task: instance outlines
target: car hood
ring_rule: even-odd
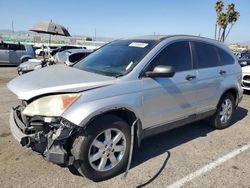
[[[242,67],[242,72],[243,74],[246,73],[250,74],[250,66],[244,66],[246,67]]]
[[[9,82],[7,86],[13,93],[17,95],[19,99],[28,100],[34,97],[41,95],[53,93],[74,92],[78,92],[82,91],[110,85],[115,83],[117,79],[113,77],[110,77],[81,70],[63,65],[53,65],[55,66],[50,66],[36,71],[25,74],[14,79]]]

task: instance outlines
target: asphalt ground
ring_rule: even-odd
[[[0,187],[72,187],[135,187],[139,186],[154,187],[169,187],[173,188],[182,187],[250,187],[250,117],[248,116],[250,108],[250,94],[246,93],[234,116],[233,125],[226,129],[222,130],[216,130],[210,127],[206,121],[200,121],[156,136],[143,141],[140,149],[135,150],[132,161],[132,166],[126,179],[123,179],[123,173],[107,181],[96,183],[91,181],[66,168],[46,162],[41,156],[26,148],[23,148],[13,137],[10,132],[8,120],[11,107],[19,103],[18,98],[7,90],[6,83],[17,75],[14,67],[0,67]]]

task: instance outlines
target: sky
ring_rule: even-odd
[[[20,0],[0,0],[0,29],[11,29],[11,25],[12,19],[14,24],[14,30],[19,31],[28,30],[37,22],[46,20],[55,22],[68,27],[71,35],[84,35],[93,37],[96,29],[96,37],[102,37],[119,38],[132,36],[158,34],[183,34],[200,35],[206,37],[213,38],[214,36],[216,14],[214,8],[215,0],[122,0],[88,0]],[[224,0],[224,4],[234,3],[237,9],[241,14],[240,18],[232,30],[228,38],[228,42],[239,42],[250,41],[250,0]]]

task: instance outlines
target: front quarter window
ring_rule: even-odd
[[[104,46],[93,53],[78,63],[73,67],[83,70],[109,76],[116,76],[116,77],[124,75],[131,71],[159,41],[153,40],[118,40]]]

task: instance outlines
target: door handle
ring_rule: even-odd
[[[194,75],[187,75],[186,78],[186,80],[190,81],[196,78],[196,76]]]
[[[226,72],[225,70],[220,70],[219,74],[223,75],[227,73]]]

